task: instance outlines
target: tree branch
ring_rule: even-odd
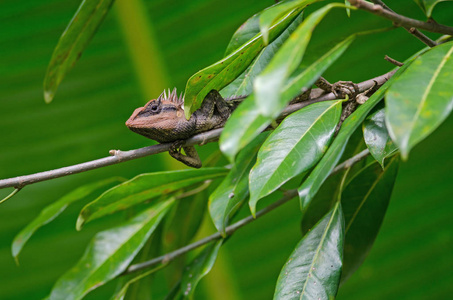
[[[139,271],[143,269],[151,267],[160,264],[164,264],[168,263],[178,257],[190,251],[213,241],[218,240],[224,237],[218,232],[213,234],[191,244],[185,246],[174,251],[144,262],[135,264],[128,267],[121,275],[124,275]],[[286,191],[284,196],[279,200],[275,202],[261,210],[256,213],[256,218],[253,218],[253,216],[248,216],[229,226],[225,230],[226,236],[231,236],[235,231],[244,226],[252,222],[256,219],[264,215],[278,207],[287,202],[298,195],[297,189]]]
[[[414,27],[402,26],[404,29],[417,38],[421,41],[426,45],[430,47],[434,47],[438,44],[425,35],[415,28]],[[379,0],[371,0],[373,3],[381,6],[385,9],[391,12],[395,13],[392,9],[387,6],[383,1]]]
[[[151,155],[168,151],[172,143],[164,143],[128,151],[114,150],[110,151],[111,156],[70,166],[52,170],[0,180],[0,189],[10,187],[21,188],[27,185],[43,181],[83,172],[135,159]],[[322,94],[325,92],[320,89],[313,89],[310,95],[310,100],[290,105],[284,109],[279,118],[282,118],[304,107],[314,103],[336,99],[334,93]],[[201,145],[218,140],[223,128],[219,128],[196,135],[186,140],[183,145]],[[396,71],[392,71],[382,75],[358,84],[359,92],[363,92],[375,85],[380,86],[386,82]]]
[[[441,24],[425,22],[403,16],[386,9],[385,9],[380,5],[372,4],[368,2],[361,0],[349,0],[350,4],[360,9],[368,11],[376,15],[381,16],[390,20],[394,22],[396,25],[410,28],[412,27],[432,32],[445,34],[449,35],[453,35],[453,27],[446,26]]]
[[[192,250],[214,241],[225,237],[218,232],[213,234],[193,243],[163,255],[144,262],[139,263],[129,266],[120,276],[132,273],[161,264],[166,264],[178,257]],[[225,230],[226,236],[230,236],[238,229],[252,222],[256,219],[262,216],[287,202],[298,195],[297,189],[293,189],[284,192],[284,196],[275,202],[256,213],[256,218],[252,216],[248,216],[229,226]],[[348,169],[371,153],[366,149],[335,167],[329,175],[330,176],[344,169]]]

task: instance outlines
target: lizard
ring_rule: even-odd
[[[142,107],[137,108],[126,122],[126,126],[132,131],[160,143],[172,143],[168,153],[174,158],[190,167],[200,168],[202,163],[195,148],[192,146],[182,145],[184,140],[189,138],[199,133],[223,127],[226,122],[234,110],[247,96],[241,96],[228,99],[224,99],[217,90],[213,89],[206,95],[202,103],[201,107],[192,114],[189,120],[185,119],[184,108],[184,97],[181,93],[178,97],[176,89],[165,91],[156,99],[152,99]],[[332,91],[337,95],[336,91],[342,94],[352,94],[358,87],[351,88],[347,85],[353,82],[340,82],[332,85],[322,77],[314,84],[326,92]],[[294,99],[289,103],[300,102],[308,99],[311,88]],[[182,153],[181,148],[185,151],[185,155]]]
[[[207,94],[202,103],[201,107],[192,114],[189,120],[185,119],[184,108],[184,97],[181,93],[178,97],[176,88],[171,92],[164,91],[157,99],[152,99],[142,107],[137,108],[126,122],[126,126],[132,131],[160,143],[172,143],[169,153],[172,157],[191,167],[200,168],[202,164],[197,152],[193,146],[182,146],[182,141],[199,133],[222,127],[235,109],[246,96],[242,96],[230,99],[224,99],[217,90],[212,90]],[[182,153],[181,148],[185,151],[185,155]]]

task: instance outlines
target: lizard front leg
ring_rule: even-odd
[[[193,146],[183,146],[181,145],[182,141],[177,141],[175,142],[174,142],[169,150],[169,154],[174,158],[190,167],[197,168],[201,168],[202,164],[202,163],[196,150]],[[186,155],[185,155],[181,152],[181,148],[183,149]]]
[[[214,108],[218,113],[218,114],[222,119],[227,120],[231,114],[232,110],[231,106],[228,103],[220,94],[217,90],[211,90],[207,95],[204,100],[203,105],[201,108],[203,115],[211,117],[214,113]]]

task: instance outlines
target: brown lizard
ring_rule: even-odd
[[[168,153],[176,159],[191,167],[200,168],[202,164],[197,152],[193,146],[181,146],[183,140],[191,137],[196,134],[218,128],[223,127],[233,111],[245,97],[240,97],[224,100],[217,90],[211,90],[205,98],[200,108],[193,113],[188,121],[185,117],[183,105],[184,100],[182,95],[178,96],[175,88],[171,93],[164,92],[156,99],[151,100],[143,107],[137,108],[126,122],[126,126],[132,131],[161,143],[173,143]],[[181,148],[184,149],[185,155],[181,152]]]
[[[178,96],[175,88],[171,93],[169,89],[167,94],[166,90],[156,99],[151,100],[143,107],[137,108],[126,122],[126,126],[132,131],[161,143],[173,143],[169,150],[169,154],[176,159],[191,167],[200,168],[202,164],[197,152],[193,146],[182,146],[183,140],[187,139],[199,133],[222,127],[223,127],[233,111],[242,101],[247,96],[241,96],[229,99],[224,99],[217,90],[212,90],[207,94],[200,108],[193,113],[188,121],[185,117],[183,105],[184,105],[184,98],[182,95]],[[355,89],[347,86],[350,82],[338,82],[342,84],[331,84],[321,77],[315,84],[326,92],[334,91],[344,94],[352,94]],[[311,89],[295,98],[291,103],[307,100],[310,94]],[[181,152],[181,148],[184,149],[185,155]]]

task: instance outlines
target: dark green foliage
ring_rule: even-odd
[[[291,100],[311,88],[315,81],[336,63],[340,63],[358,32],[339,32],[333,46],[313,34],[328,15],[345,6],[341,3],[328,4],[318,3],[311,11],[306,7],[318,1],[286,0],[272,6],[252,16],[232,36],[224,58],[191,76],[186,85],[185,111],[187,117],[196,110],[211,89],[221,90],[224,96],[248,95],[230,118],[220,138],[220,148],[231,164],[225,167],[225,159],[220,159],[216,167],[189,170],[156,172],[137,175],[147,167],[129,171],[128,176],[135,177],[108,190],[82,208],[76,225],[79,231],[86,222],[99,218],[103,228],[94,228],[92,233],[97,232],[80,260],[67,273],[56,272],[49,299],[82,299],[91,291],[118,278],[132,262],[143,260],[138,254],[150,239],[153,254],[174,250],[192,242],[199,231],[206,233],[201,221],[209,206],[209,217],[222,237],[218,237],[195,255],[180,258],[172,267],[179,268],[170,279],[160,278],[157,271],[166,266],[166,259],[141,273],[125,275],[112,299],[128,299],[128,288],[153,273],[153,287],[148,293],[159,299],[166,293],[170,299],[197,299],[195,287],[211,271],[221,248],[228,240],[226,227],[250,212],[240,208],[248,201],[251,215],[255,216],[257,203],[274,203],[281,192],[294,194],[297,187],[301,211],[294,214],[302,217],[302,236],[293,237],[300,241],[283,267],[276,284],[274,299],[334,299],[340,287],[364,262],[375,242],[387,211],[398,171],[400,157],[407,159],[414,146],[433,133],[448,117],[453,107],[453,59],[453,41],[420,51],[415,46],[405,57],[404,65],[362,105],[343,122],[339,131],[334,134],[347,98],[311,104],[281,120],[279,115]],[[85,49],[106,16],[113,1],[84,1],[55,48],[45,79],[45,99],[50,102],[64,76]],[[70,205],[112,181],[95,179],[92,183],[83,185],[42,210],[41,214],[16,236],[12,249],[15,259],[38,228],[52,221]],[[363,149],[365,142],[372,156],[358,163],[333,172],[339,162],[352,157]],[[250,261],[274,241],[268,240],[249,252],[243,249]],[[429,18],[438,1],[416,1]],[[108,103],[95,114],[101,118],[109,107]],[[363,140],[356,142],[359,127],[363,125]],[[366,71],[361,81],[379,75]],[[259,272],[275,284],[270,272]],[[212,14],[203,13],[203,18],[210,19]],[[176,287],[171,292],[165,282]],[[271,134],[261,132],[266,129],[273,129]],[[234,238],[227,245],[235,247]],[[278,250],[280,261],[285,255]],[[271,231],[256,234],[273,235]],[[145,297],[139,293],[134,293],[135,297]]]

